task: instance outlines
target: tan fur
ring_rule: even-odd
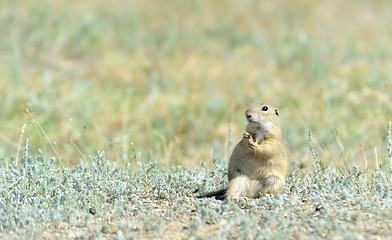
[[[279,113],[277,109],[271,106],[264,104],[252,104],[245,113],[248,123],[247,128],[242,140],[236,146],[230,158],[228,172],[229,180],[229,184],[226,195],[234,198],[245,197],[254,198],[259,197],[263,194],[274,194],[284,186],[288,164],[287,155],[287,151],[283,143],[279,120]]]

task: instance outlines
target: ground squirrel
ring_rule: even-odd
[[[274,194],[284,186],[288,163],[286,146],[284,146],[279,122],[279,113],[277,109],[271,106],[264,104],[252,104],[245,113],[248,124],[242,139],[234,149],[229,161],[228,173],[229,181],[228,189],[202,195],[198,197],[223,197],[240,198],[242,197],[255,198],[267,193]]]

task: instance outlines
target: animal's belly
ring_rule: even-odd
[[[252,158],[244,158],[243,160],[239,162],[238,168],[242,173],[243,174],[247,176],[252,180],[256,180],[264,177],[268,175],[268,172],[270,172],[270,167],[267,161],[259,160]]]

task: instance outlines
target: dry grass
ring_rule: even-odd
[[[222,201],[213,199],[199,199],[195,190],[208,191],[227,185],[226,166],[217,164],[215,170],[199,166],[191,170],[178,166],[171,168],[157,167],[155,162],[149,162],[140,156],[132,157],[132,163],[119,167],[99,153],[88,162],[80,164],[74,168],[59,167],[53,159],[49,161],[42,156],[30,156],[27,143],[21,164],[15,164],[15,159],[0,157],[0,239],[388,239],[392,232],[392,196],[391,165],[385,166],[369,174],[355,167],[350,175],[346,176],[334,168],[320,168],[315,164],[316,168],[311,170],[297,168],[289,174],[284,188],[274,196],[263,196],[258,199],[226,199]]]
[[[282,126],[292,162],[311,166],[312,158],[308,150],[308,130],[312,129],[314,145],[320,159],[325,165],[338,166],[343,172],[354,165],[367,169],[386,162],[386,127],[391,118],[392,52],[390,46],[392,18],[390,1],[251,1],[118,1],[107,2],[98,0],[74,1],[11,1],[3,1],[0,17],[0,28],[3,32],[0,50],[0,110],[0,149],[6,156],[21,155],[23,138],[29,138],[31,151],[41,149],[46,156],[57,156],[65,164],[75,165],[82,160],[88,161],[96,149],[104,150],[109,160],[128,162],[133,143],[144,155],[165,165],[181,164],[190,167],[209,161],[213,158],[226,159],[245,128],[244,111],[251,102],[265,102],[276,106],[282,111]],[[32,115],[25,113],[27,107]]]

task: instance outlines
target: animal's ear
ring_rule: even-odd
[[[279,112],[276,108],[275,110],[275,114],[278,116],[279,116]]]

